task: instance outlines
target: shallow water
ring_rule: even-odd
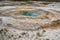
[[[27,11],[26,11],[22,14],[25,16],[38,16],[41,15],[35,12]]]

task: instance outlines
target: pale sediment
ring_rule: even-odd
[[[52,13],[47,11],[44,11],[40,9],[37,11],[32,10],[32,11],[37,12],[43,14],[40,16],[33,16],[29,17],[31,16],[26,16],[22,15],[23,13],[22,14],[23,10],[22,12],[18,11],[6,11],[1,13],[2,16],[6,16],[4,17],[2,17],[3,23],[1,23],[8,27],[11,27],[16,28],[22,30],[36,30],[44,28],[58,28],[54,26],[60,25],[60,20],[56,18],[58,17],[54,16],[56,15]],[[58,21],[59,21],[59,22],[58,23]]]

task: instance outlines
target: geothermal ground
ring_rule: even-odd
[[[50,4],[48,1],[46,4],[45,2],[33,2],[31,3],[31,2],[29,2],[27,3],[27,2],[0,2],[0,40],[60,40],[60,3],[57,2],[51,2]],[[12,11],[17,11],[15,10],[16,8],[23,8],[24,7],[24,8],[27,8],[28,7],[28,8],[34,8],[34,11],[35,9],[41,9],[45,11],[52,13],[55,15],[55,17],[50,17],[50,20],[46,20],[44,22],[42,21],[41,22],[43,22],[43,25],[44,23],[46,24],[47,23],[48,24],[48,22],[52,21],[57,20],[56,22],[58,22],[57,26],[55,26],[54,25],[52,26],[53,28],[51,28],[51,26],[47,26],[47,28],[46,27],[45,28],[41,28],[40,26],[42,25],[38,25],[34,23],[39,23],[40,21],[37,21],[37,20],[28,20],[28,19],[26,20],[25,19],[19,19],[19,17],[17,19],[16,16],[15,17],[14,16],[12,16],[13,14]],[[37,30],[34,29],[38,26],[38,27],[40,27],[40,28],[37,29]],[[8,14],[7,15],[5,13],[8,13],[11,14],[12,13],[12,15],[9,15]],[[29,27],[25,27],[27,24]],[[23,27],[21,27],[21,24]],[[32,28],[29,30],[29,28]],[[28,24],[26,22],[28,22]],[[7,23],[9,23],[8,25]],[[13,24],[12,26],[11,24]],[[23,24],[25,24],[24,26]],[[35,24],[34,26],[33,24]],[[29,24],[30,21],[30,24]],[[19,23],[20,23],[20,26]],[[22,22],[24,22],[22,23]],[[47,22],[45,23],[45,22]],[[12,23],[10,24],[10,23]],[[31,24],[31,23],[33,23]],[[14,27],[13,26],[14,25]],[[15,25],[17,25],[15,26]],[[22,28],[24,28],[22,29]],[[3,15],[2,15],[3,14]],[[17,21],[16,21],[17,20]],[[7,25],[6,25],[7,24]],[[59,25],[58,25],[59,24]],[[54,26],[54,27],[53,26]],[[56,27],[56,28],[55,28]]]

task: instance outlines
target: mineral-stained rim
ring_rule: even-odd
[[[46,12],[47,13],[36,16],[29,16],[19,15],[21,16],[12,14],[11,16],[14,18],[19,18],[17,19],[22,18],[34,19],[45,19],[46,18],[46,14],[49,14],[50,12],[42,10],[43,9],[35,9],[35,10],[40,11]],[[33,11],[34,11],[34,10],[30,10]]]
[[[42,26],[35,29],[20,29],[16,27],[11,27],[14,28],[20,30],[31,31],[36,31],[40,29],[53,29],[60,28],[60,20],[55,20],[57,21],[53,21],[46,25],[40,25]],[[9,28],[10,28],[10,27],[6,27]]]
[[[44,28],[60,28],[57,26],[60,26],[60,20],[55,20],[57,21],[52,21],[50,22],[46,25],[40,25],[42,26],[35,29],[20,29],[23,30],[38,30]],[[26,18],[31,19],[36,18],[34,19],[38,18],[36,19],[40,18],[39,19],[43,18],[43,20],[46,15],[39,17],[41,16],[37,16],[31,17],[33,16],[29,17],[31,16],[18,16],[18,17],[14,15],[10,15],[11,17],[19,19],[20,18],[24,18],[22,19]],[[18,29],[20,28],[14,27],[12,28],[16,28]],[[52,12],[48,12],[46,13],[50,13]]]

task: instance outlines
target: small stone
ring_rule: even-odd
[[[46,30],[43,30],[43,32],[46,32]]]
[[[9,35],[8,38],[11,38]]]
[[[2,24],[2,18],[0,18],[0,24]]]
[[[13,37],[15,35],[10,35]]]
[[[0,31],[0,35],[3,31],[3,30],[2,28]]]
[[[13,25],[8,23],[7,26],[10,27]]]
[[[35,34],[38,36],[43,36],[38,32]]]
[[[21,38],[20,34],[19,37],[20,38]]]
[[[50,39],[45,39],[48,40]]]
[[[24,35],[27,33],[24,32],[20,34]]]

